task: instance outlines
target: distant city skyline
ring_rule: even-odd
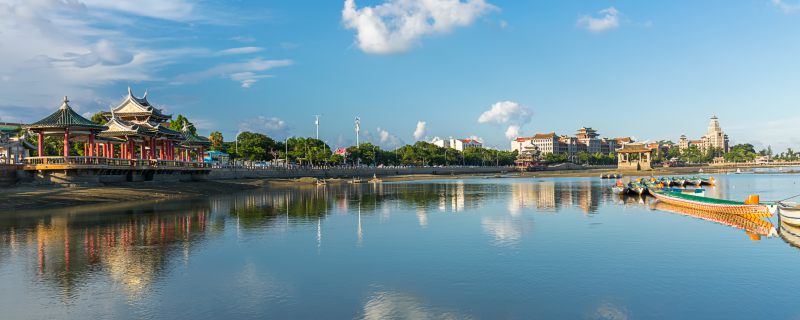
[[[276,137],[316,135],[315,115],[320,115],[319,137],[335,148],[355,143],[352,118],[361,117],[361,141],[388,147],[439,137],[483,140],[485,146],[508,149],[510,138],[550,132],[573,134],[580,127],[593,127],[603,137],[633,136],[641,141],[670,140],[677,143],[680,136],[699,137],[705,134],[709,118],[716,114],[732,145],[746,143],[777,151],[800,147],[800,137],[791,130],[800,119],[795,110],[800,104],[798,72],[800,1],[775,0],[644,3],[634,0],[598,2],[536,2],[473,0],[426,2],[389,0],[353,1],[273,1],[231,4],[223,1],[143,0],[133,6],[123,1],[40,2],[0,0],[0,42],[12,44],[0,51],[0,122],[33,122],[54,111],[66,94],[77,112],[89,115],[122,101],[129,85],[139,97],[147,90],[150,101],[168,113],[187,115],[203,135],[220,130],[230,142],[240,130],[259,132]],[[398,15],[408,17],[408,23],[397,22]]]

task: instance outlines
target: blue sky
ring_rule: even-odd
[[[475,0],[269,1],[212,1],[166,0],[113,1],[0,0],[0,121],[32,122],[56,109],[63,95],[69,95],[76,109],[85,114],[106,109],[120,100],[130,85],[139,96],[147,89],[150,100],[173,114],[183,114],[195,121],[203,134],[219,129],[230,141],[239,130],[259,131],[277,137],[314,135],[313,115],[322,113],[321,138],[336,147],[354,142],[353,117],[361,116],[364,139],[387,147],[435,137],[478,137],[490,146],[509,148],[507,137],[552,131],[569,135],[582,126],[592,126],[604,136],[633,136],[641,140],[673,139],[684,133],[693,138],[703,135],[710,116],[716,114],[734,143],[770,144],[777,149],[800,146],[800,137],[794,128],[800,120],[797,108],[800,102],[800,0],[686,1],[511,1]]]

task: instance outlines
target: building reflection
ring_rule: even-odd
[[[152,207],[133,210],[71,213],[61,212],[45,216],[22,216],[0,221],[0,249],[9,251],[11,255],[27,256],[26,250],[20,248],[35,249],[35,257],[28,257],[37,278],[58,288],[65,297],[70,297],[75,289],[91,281],[92,274],[102,269],[132,299],[143,294],[165,269],[168,263],[176,257],[187,259],[193,246],[215,231],[210,229],[208,221],[211,214],[208,206],[192,206],[176,212],[164,206],[157,211]]]
[[[525,209],[536,209],[536,211],[555,212],[566,207],[577,207],[583,212],[589,214],[596,213],[601,203],[606,199],[610,199],[612,195],[609,191],[597,184],[598,182],[591,180],[560,181],[557,183],[553,180],[543,180],[536,183],[525,182],[511,183],[511,199],[509,205],[509,209],[512,214],[516,214]]]

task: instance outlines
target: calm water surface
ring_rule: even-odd
[[[748,319],[800,319],[800,237],[799,229],[783,228],[783,236],[766,237],[771,228],[782,230],[777,217],[758,222],[684,211],[647,199],[614,196],[608,188],[612,182],[589,178],[567,179],[497,179],[297,188],[289,190],[261,190],[204,199],[143,204],[133,207],[58,210],[0,215],[0,319],[113,319],[364,318],[451,318],[455,319],[546,318],[611,319],[657,318]],[[719,186],[709,190],[708,195],[739,200],[754,192],[769,200],[800,192],[800,175],[718,175]]]

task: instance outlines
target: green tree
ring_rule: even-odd
[[[104,125],[105,124],[108,122],[103,114],[103,112],[98,112],[94,114],[93,114],[90,120],[95,123],[98,124]]]
[[[266,161],[274,159],[275,155],[275,150],[279,148],[278,144],[271,138],[263,134],[248,132],[243,132],[239,134],[238,147],[238,152],[234,152],[238,158],[254,161]]]
[[[171,122],[169,127],[173,130],[180,131],[183,129],[185,123],[190,133],[191,132],[192,134],[196,134],[196,129],[194,125],[187,118],[180,114],[176,117],[176,119]]]
[[[224,139],[222,133],[218,131],[214,131],[209,135],[209,139],[211,143],[211,150],[213,150],[222,151]]]

